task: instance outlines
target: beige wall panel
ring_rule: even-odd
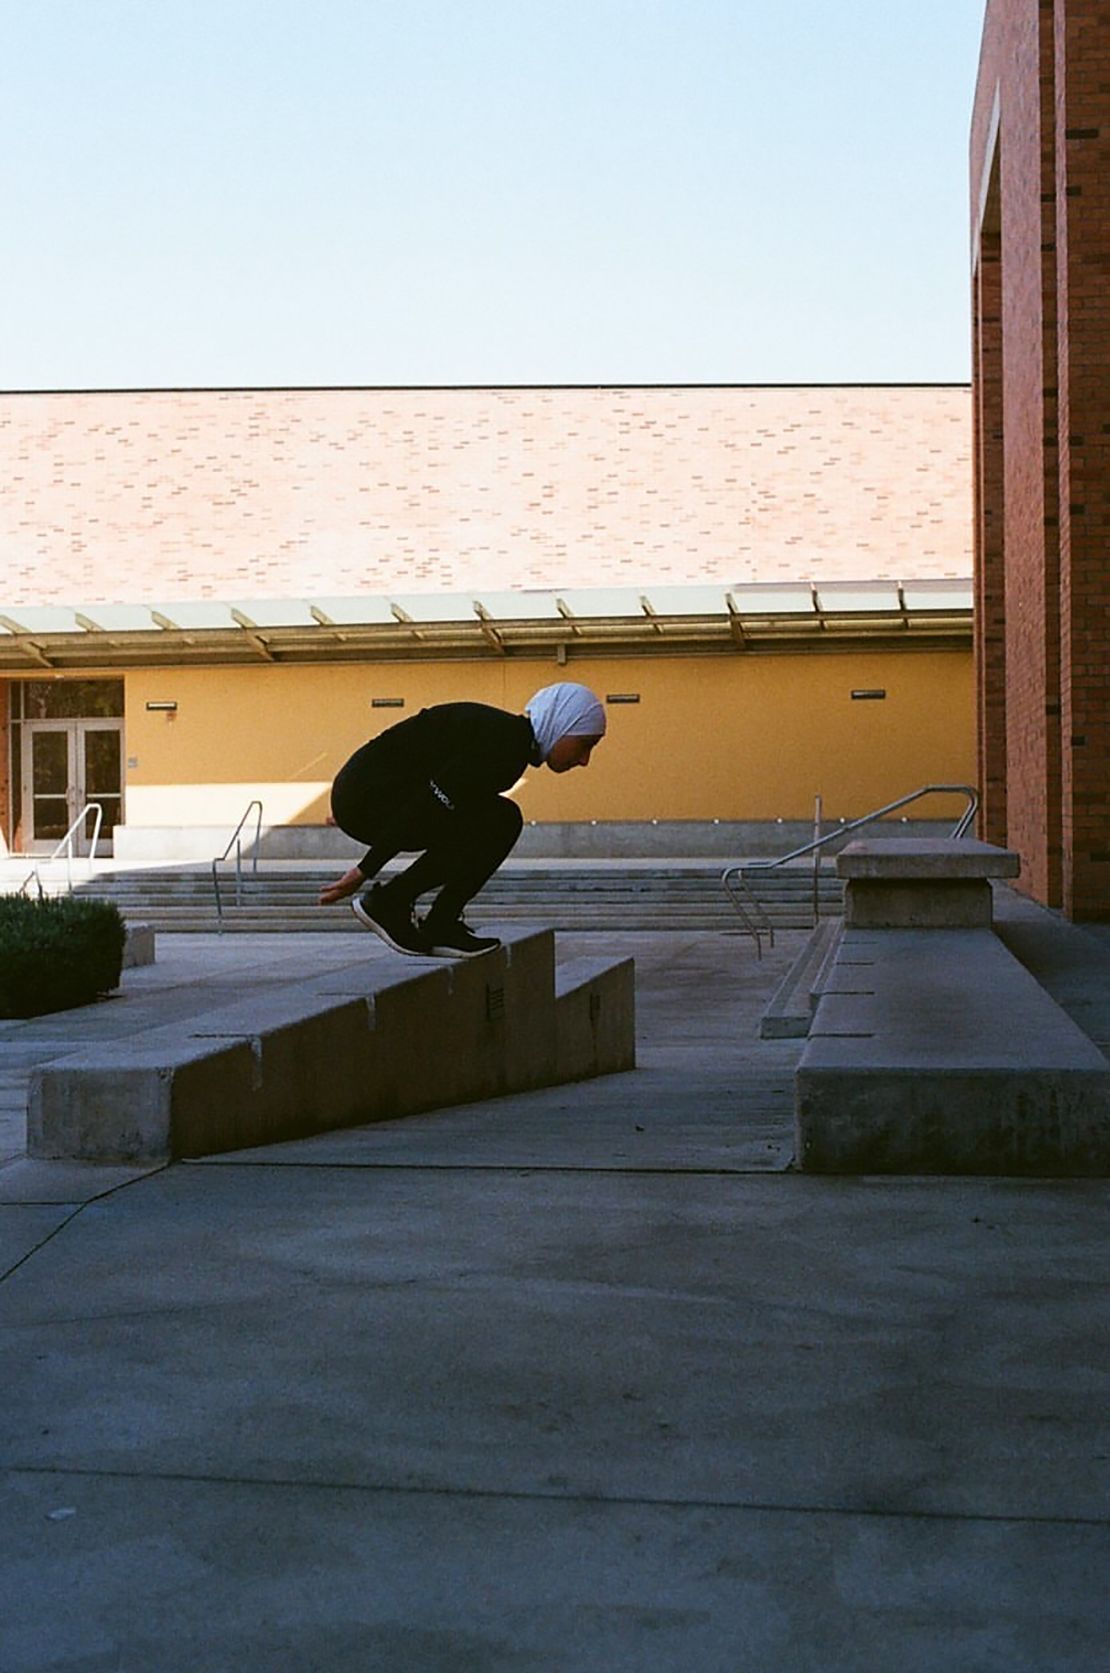
[[[415,670],[405,665],[209,668],[143,671],[127,674],[126,686],[128,825],[204,825],[237,820],[251,797],[262,797],[267,823],[323,823],[331,780],[339,766],[364,740],[426,703],[449,701],[463,695],[494,704],[502,703],[501,669],[438,664]],[[373,697],[405,697],[405,710],[371,708]],[[176,701],[176,713],[147,712],[147,701]]]
[[[530,772],[516,794],[527,820],[807,819],[820,792],[827,818],[855,816],[928,782],[971,782],[974,772],[974,707],[970,652],[861,652],[844,654],[591,659],[562,668],[541,661],[135,671],[127,675],[127,824],[132,825],[205,825],[236,820],[252,796],[262,796],[267,823],[322,823],[333,773],[362,741],[427,704],[467,698],[519,711],[535,689],[560,677],[578,678],[600,694],[639,693],[640,703],[610,706],[608,736],[588,769],[557,777],[544,770]],[[961,804],[951,798],[921,806],[922,816],[954,816]],[[373,697],[403,697],[405,710],[372,708]],[[885,688],[883,701],[853,701],[851,691]],[[177,701],[176,715],[146,711],[147,701]]]

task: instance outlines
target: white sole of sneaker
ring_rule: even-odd
[[[498,941],[495,945],[473,951],[464,951],[457,949],[433,946],[428,949],[429,956],[439,958],[462,959],[468,960],[485,956],[497,950],[502,944]]]
[[[404,946],[395,941],[384,926],[372,917],[365,909],[360,898],[356,896],[350,903],[352,911],[362,925],[376,935],[394,951],[404,956],[423,958],[430,956],[430,950],[426,949],[418,951]]]

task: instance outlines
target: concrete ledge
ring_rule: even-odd
[[[766,1039],[803,1038],[808,1035],[824,975],[833,960],[844,927],[840,918],[828,918],[820,921],[775,991],[760,1020],[760,1037]]]
[[[931,838],[896,841],[868,840],[852,842],[837,856],[836,869],[845,882],[844,917],[848,927],[897,928],[990,928],[992,910],[990,879],[1018,876],[1021,860],[1016,853],[970,839]]]
[[[635,1068],[635,1005],[634,960],[626,959],[614,964],[601,959],[580,958],[557,968],[555,1004],[557,1081],[566,1082]]]
[[[550,1084],[564,1076],[559,1056],[553,931],[509,933],[499,951],[473,961],[372,961],[146,1033],[138,1041],[117,1041],[67,1055],[34,1071],[30,1085],[27,1146],[32,1157],[147,1163],[254,1146]],[[632,981],[632,961],[623,961],[609,986],[603,967],[590,976],[607,1016],[591,1067],[576,1055],[568,1079],[601,1072],[634,1052],[633,1009],[604,999]]]
[[[184,1029],[151,1031],[142,1042],[101,1045],[36,1068],[31,1074],[28,1105],[28,1154],[35,1158],[143,1163],[164,1161],[174,1156],[235,1147],[244,1142],[256,1084],[256,1059],[249,1042],[216,1046],[193,1038]]]
[[[1102,1176],[1110,1172],[1110,1063],[989,930],[846,931],[795,1076],[797,1161],[807,1171],[857,1173],[923,1173]]]
[[[871,880],[858,879],[846,882],[844,898],[844,921],[847,926],[856,928],[927,929],[990,928],[992,921],[992,896],[989,882],[984,879],[953,879],[940,886],[934,882]]]
[[[155,962],[156,956],[155,932],[150,924],[138,923],[127,923],[126,928],[126,937],[121,968],[127,969],[151,964]]]
[[[837,858],[837,874],[846,879],[926,881],[942,884],[952,880],[1017,877],[1020,871],[1020,856],[1015,852],[967,838],[919,838],[907,840],[857,840],[847,845]]]

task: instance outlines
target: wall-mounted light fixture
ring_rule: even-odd
[[[178,706],[177,702],[173,700],[157,700],[155,701],[147,701],[145,707],[148,712],[155,712],[176,713]]]
[[[371,708],[403,708],[406,700],[402,697],[372,697],[371,702]]]
[[[881,688],[873,689],[852,689],[851,694],[851,700],[884,700],[887,694],[885,689]]]
[[[605,701],[609,704],[637,704],[641,701],[639,693],[608,693]]]

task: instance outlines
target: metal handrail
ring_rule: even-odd
[[[745,871],[771,871],[812,853],[816,855],[829,844],[866,825],[875,822],[925,796],[932,794],[963,794],[969,803],[950,834],[954,838],[962,838],[971,826],[979,807],[979,792],[972,786],[939,784],[924,786],[859,818],[838,826],[833,830],[773,860],[753,860],[735,863],[726,868],[721,877],[722,886],[734,906],[747,921],[747,912],[741,904],[732,880],[738,878],[740,887],[747,896],[749,905],[756,902],[744,876]]]
[[[766,933],[771,949],[775,944],[774,925],[762,902],[755,896],[741,876],[740,887],[746,897],[745,901],[729,884],[724,885],[734,907],[744,922],[745,932],[751,935],[755,943],[758,960],[762,958],[762,936]]]
[[[219,934],[223,932],[223,906],[219,882],[218,867],[227,860],[234,846],[235,851],[236,877],[235,906],[242,905],[242,854],[241,833],[253,810],[257,809],[252,864],[252,876],[257,876],[258,855],[263,808],[260,800],[252,799],[240,819],[223,853],[213,858],[211,868]]]
[[[87,857],[91,877],[103,820],[103,805],[98,802],[88,802],[83,807],[53,851],[32,869],[16,893],[23,894],[32,880],[36,883],[39,900],[44,899],[40,866],[51,863],[59,857],[64,849],[66,853],[67,871],[67,892],[73,894],[72,868],[74,835],[91,813],[95,814],[93,832]]]

